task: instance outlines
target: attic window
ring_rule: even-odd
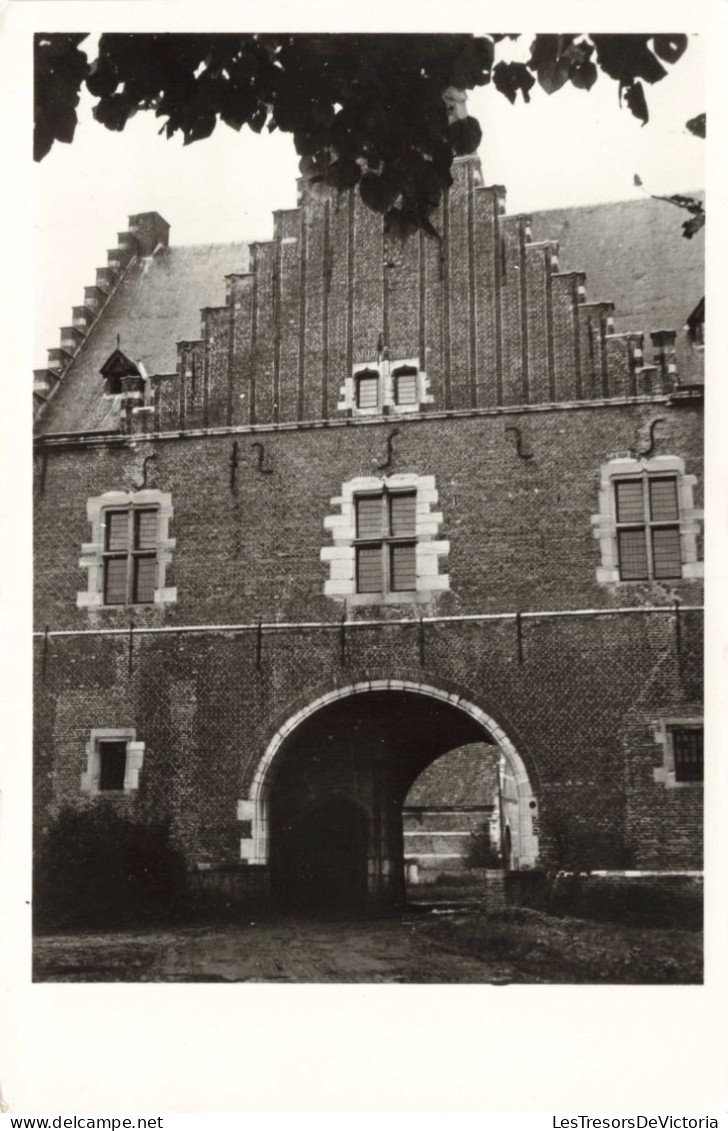
[[[379,392],[380,376],[378,371],[369,369],[365,369],[357,374],[356,384],[357,394],[357,407],[361,409],[370,408],[376,408],[379,404]]]
[[[418,401],[418,390],[417,386],[418,370],[412,366],[401,366],[393,371],[394,384],[395,404],[399,406],[404,405],[416,405]]]
[[[121,349],[117,347],[101,368],[100,372],[106,383],[106,395],[119,395],[122,391],[122,378],[127,377],[143,378],[138,367]]]

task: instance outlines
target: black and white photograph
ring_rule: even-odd
[[[1,787],[0,857],[6,865],[0,936],[13,1038],[1,1054],[0,1111],[161,1113],[305,1112],[534,1113],[594,1113],[714,1113],[725,1076],[715,1024],[728,930],[721,908],[719,848],[725,803],[720,716],[727,638],[719,591],[726,563],[724,404],[705,370],[720,343],[720,290],[726,198],[720,179],[720,54],[728,40],[718,0],[662,4],[518,4],[511,11],[472,1],[344,12],[323,0],[297,12],[288,4],[31,0],[3,12],[0,114],[7,123],[7,396],[1,448],[3,557],[0,695],[8,757]]]
[[[57,284],[68,313],[34,375],[35,668],[34,859],[34,978],[40,981],[515,983],[699,983],[702,976],[703,609],[704,99],[697,34],[188,34],[36,32],[34,47],[38,243],[64,226],[56,179],[77,167],[85,231],[111,248],[85,279],[66,258]],[[571,178],[555,141],[572,105],[587,124]],[[236,145],[242,152],[236,203],[213,173]],[[200,170],[195,193],[164,190],[182,154]],[[136,172],[151,130],[157,182]],[[246,188],[264,182],[260,209],[246,216]],[[597,163],[595,186],[584,185],[584,165]],[[491,121],[501,133],[491,157]]]

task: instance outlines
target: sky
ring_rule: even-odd
[[[79,125],[72,145],[55,144],[47,157],[33,167],[35,273],[43,285],[35,289],[34,368],[46,365],[46,349],[58,344],[60,326],[69,324],[72,306],[82,301],[84,286],[94,283],[96,267],[106,265],[106,250],[115,247],[131,213],[157,210],[171,225],[170,242],[175,245],[266,239],[272,235],[272,210],[296,206],[297,158],[290,135],[264,132],[259,136],[245,128],[239,133],[220,123],[211,137],[185,148],[179,136],[169,140],[159,136],[160,121],[147,112],[136,115],[121,134],[109,131],[92,120],[90,95],[85,97],[79,110]],[[631,198],[647,191],[662,194],[703,188],[705,144],[685,130],[685,121],[705,109],[703,37],[692,36],[688,50],[666,78],[648,90],[650,121],[644,127],[619,105],[617,84],[602,74],[590,93],[568,86],[549,97],[536,85],[529,104],[512,105],[491,86],[469,93],[467,106],[484,128],[480,154],[486,183],[505,184],[509,212],[531,211]],[[519,44],[507,47],[514,58],[527,52],[532,36],[524,33]],[[634,187],[634,174],[640,177],[646,189]],[[88,38],[89,55],[96,39]]]

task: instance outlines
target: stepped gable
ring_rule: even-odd
[[[435,808],[480,808],[492,806],[498,790],[498,768],[499,752],[497,747],[484,743],[471,743],[448,752],[432,762],[413,784],[405,800],[405,809]]]
[[[122,350],[144,369],[146,376],[175,373],[177,366],[177,342],[181,339],[196,339],[200,335],[201,309],[208,304],[225,302],[227,273],[248,268],[248,246],[244,243],[159,248],[154,255],[135,254],[113,290],[104,300],[74,355],[69,357],[61,380],[40,414],[39,432],[52,433],[119,428],[119,399],[105,396],[105,385],[100,375],[101,368],[117,346],[117,334]]]
[[[399,361],[421,373],[418,412],[470,410],[681,394],[693,397],[702,350],[692,348],[683,329],[702,292],[701,251],[680,236],[673,205],[645,200],[527,216],[506,214],[504,187],[483,185],[479,160],[470,156],[454,161],[454,181],[433,219],[442,239],[414,236],[402,243],[386,237],[382,217],[368,210],[354,192],[340,194],[300,181],[299,207],[274,212],[274,238],[249,245],[238,244],[168,249],[166,222],[154,212],[137,216],[86,295],[101,315],[91,326],[85,313],[62,331],[61,349],[50,351],[49,370],[36,374],[36,397],[43,409],[43,432],[103,429],[156,433],[212,427],[343,420],[359,414],[351,392],[357,367],[374,363],[386,374]],[[98,371],[118,344],[140,368],[144,384],[127,400],[107,396]],[[615,328],[616,304],[626,315]],[[680,346],[684,368],[677,365],[676,345]]]
[[[665,201],[642,197],[634,200],[536,212],[532,214],[532,239],[558,241],[561,269],[583,271],[586,275],[588,291],[593,300],[610,300],[614,305],[614,317],[622,331],[671,329],[676,331],[677,368],[685,384],[702,370],[702,359],[697,358],[684,332],[688,318],[704,295],[704,230],[689,240],[683,237],[681,225],[689,214]],[[696,192],[688,194],[702,199],[703,193]]]

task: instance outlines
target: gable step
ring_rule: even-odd
[[[73,359],[73,355],[66,349],[62,347],[55,347],[48,350],[48,368],[53,371],[59,374],[65,370]]]
[[[73,353],[75,353],[81,344],[85,339],[86,335],[81,329],[73,325],[61,328],[61,347]]]
[[[74,327],[86,333],[87,333],[94,321],[97,313],[85,305],[81,305],[72,307],[72,318]]]
[[[112,290],[118,281],[120,275],[112,268],[107,266],[96,269],[96,286],[107,294]]]
[[[104,304],[108,296],[106,290],[96,285],[84,287],[84,306],[96,315]]]

